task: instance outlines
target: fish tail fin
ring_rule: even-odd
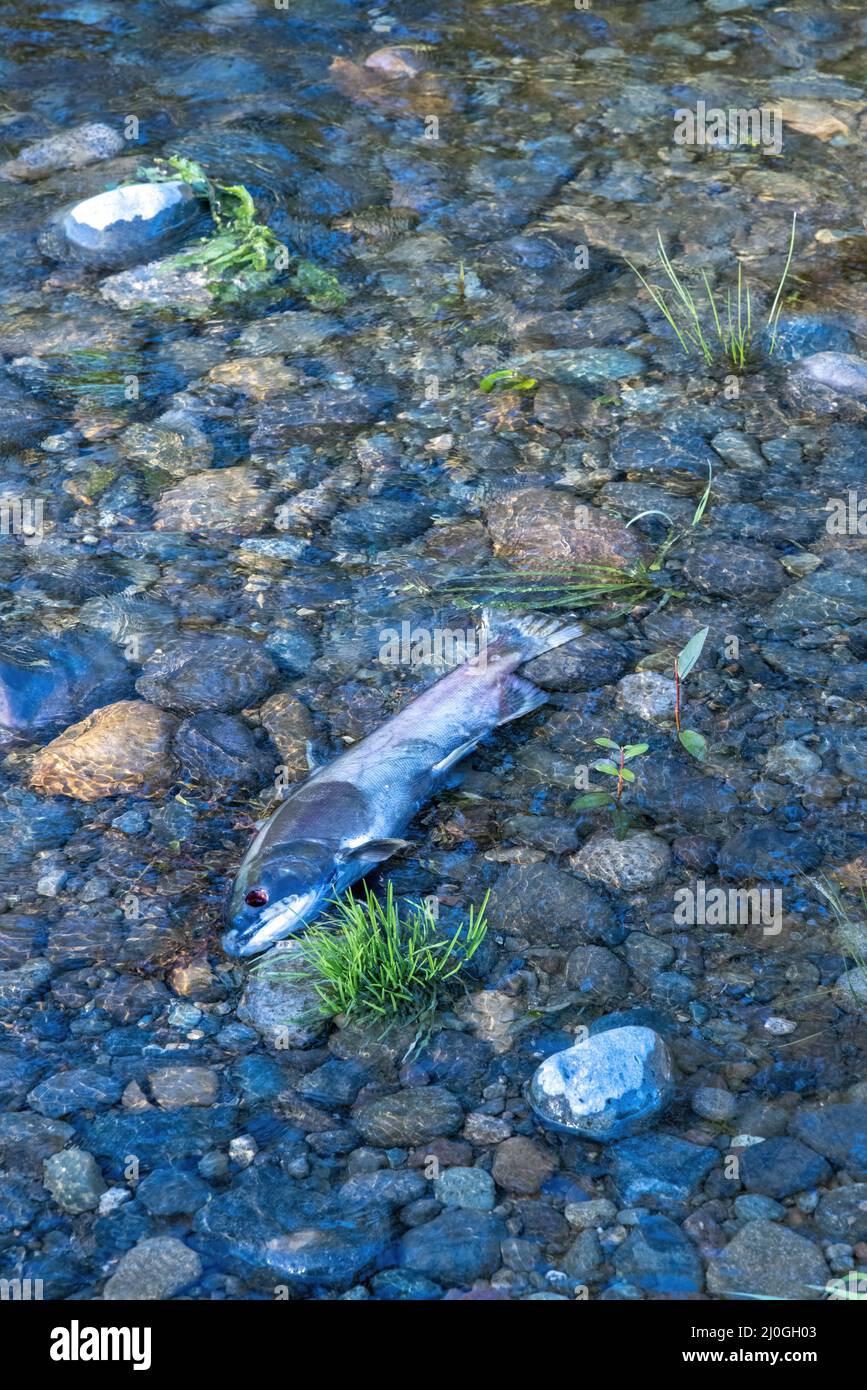
[[[519,718],[546,703],[547,694],[524,678],[511,674],[500,683],[498,688],[500,699],[500,712],[497,721],[498,726]]]
[[[557,619],[535,614],[516,615],[486,608],[481,614],[481,628],[487,635],[488,646],[495,646],[501,658],[509,656],[519,665],[543,653],[584,635],[586,629],[583,623],[562,623]]]

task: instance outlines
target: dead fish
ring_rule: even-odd
[[[306,926],[336,896],[407,844],[402,836],[415,815],[437,790],[447,773],[496,727],[527,714],[545,702],[547,695],[515,672],[525,662],[582,634],[584,628],[534,616],[501,618],[496,634],[489,637],[490,619],[484,615],[478,653],[438,681],[398,713],[327,766],[316,769],[262,826],[244,857],[230,896],[223,946],[229,956],[253,956]]]

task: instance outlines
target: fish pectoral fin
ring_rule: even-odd
[[[461,744],[432,766],[431,772],[436,775],[441,775],[470,753],[478,744],[483,735],[476,735]]]
[[[366,841],[360,845],[340,850],[340,860],[349,863],[367,862],[372,865],[390,857],[410,844],[408,840],[383,838]]]

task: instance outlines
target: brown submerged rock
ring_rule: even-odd
[[[488,508],[485,517],[496,555],[519,565],[542,563],[552,567],[592,563],[625,567],[637,560],[641,553],[638,541],[621,521],[579,501],[571,494],[561,489],[528,488],[498,495]]]
[[[155,530],[185,532],[206,531],[211,533],[250,536],[262,531],[274,514],[276,495],[265,487],[263,475],[243,465],[192,474],[164,492],[158,502]]]
[[[63,795],[87,802],[122,793],[151,794],[171,784],[175,766],[169,747],[178,722],[173,715],[144,702],[127,700],[115,703],[96,710],[85,719],[71,726],[39,752],[32,769],[30,783],[34,790],[47,795]]]

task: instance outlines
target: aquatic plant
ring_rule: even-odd
[[[701,762],[707,756],[707,743],[703,736],[694,730],[682,728],[681,720],[682,704],[682,683],[698,661],[708,635],[709,629],[707,626],[694,634],[674,660],[675,698],[675,725],[679,741],[686,751]]]
[[[139,177],[154,182],[182,179],[199,197],[207,199],[216,231],[199,244],[170,258],[173,265],[205,269],[212,277],[208,288],[217,295],[229,293],[236,276],[252,277],[253,281],[281,269],[295,268],[289,284],[315,308],[334,308],[344,303],[347,297],[333,274],[312,262],[290,256],[286,247],[266,223],[260,219],[252,195],[243,184],[226,184],[213,180],[196,161],[175,155],[155,160],[154,165],[139,171]]]
[[[437,1008],[450,997],[459,978],[483,942],[487,931],[486,911],[489,893],[478,908],[470,906],[467,922],[449,934],[439,925],[434,909],[426,899],[400,913],[389,882],[384,902],[364,884],[364,898],[355,898],[350,890],[334,899],[332,911],[305,932],[300,963],[293,952],[291,969],[280,965],[280,949],[269,954],[258,968],[270,979],[283,979],[310,985],[319,999],[319,1017],[333,1017],[339,1014],[386,1031],[399,1023],[415,1026],[417,1042],[428,1035]]]
[[[743,274],[743,263],[738,259],[735,291],[729,287],[719,302],[704,269],[701,273],[711,323],[706,325],[693,292],[681,279],[674,267],[659,232],[657,236],[660,267],[669,284],[662,286],[651,283],[627,257],[626,261],[674,332],[684,352],[698,351],[707,365],[712,365],[720,353],[738,371],[746,370],[754,350],[752,306],[750,287]],[[779,318],[783,303],[783,292],[790,268],[794,249],[797,215],[796,211],[793,215],[787,258],[766,323],[766,329],[770,331],[769,354],[774,353]]]
[[[505,368],[490,372],[480,381],[478,389],[486,394],[492,392],[497,386],[501,386],[509,390],[524,391],[534,390],[538,383],[536,378],[525,376],[510,369]]]
[[[597,760],[591,767],[616,781],[616,786],[610,790],[591,790],[576,798],[572,805],[572,810],[586,810],[607,807],[611,810],[615,836],[619,841],[625,838],[631,823],[631,818],[622,805],[623,792],[626,786],[636,782],[635,774],[626,764],[646,753],[650,745],[646,743],[620,745],[608,738],[598,737],[593,742],[598,746],[612,751],[616,757]]]
[[[828,903],[835,920],[838,940],[842,950],[855,961],[858,968],[867,970],[867,955],[864,950],[867,939],[867,885],[864,881],[859,885],[860,911],[854,916],[847,905],[840,890],[825,874],[814,877],[807,876],[807,880],[818,894]],[[850,984],[851,994],[860,1008],[864,1006],[863,996]]]

